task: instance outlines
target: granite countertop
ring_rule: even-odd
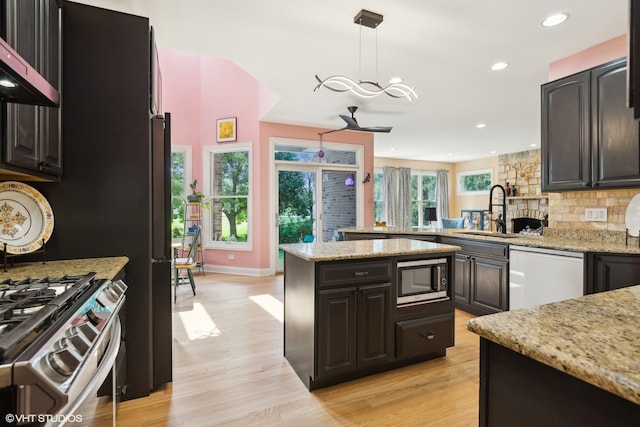
[[[624,236],[624,232],[615,234],[617,238],[610,238],[609,234],[585,230],[562,232],[551,229],[545,229],[545,235],[541,236],[510,233],[504,236],[499,233],[475,230],[424,228],[405,230],[395,227],[373,227],[369,228],[349,228],[339,229],[343,232],[363,233],[400,234],[427,235],[453,237],[461,237],[471,239],[497,242],[505,244],[582,252],[593,252],[627,254],[640,254],[640,247],[638,247],[637,238],[630,238],[629,246],[625,244],[624,237],[620,239],[618,235]]]
[[[471,319],[467,323],[467,329],[489,340],[628,400],[640,405],[640,285],[534,307],[488,315]]]
[[[129,261],[128,257],[111,257],[79,259],[39,262],[18,263],[8,267],[6,273],[0,268],[0,280],[4,280],[9,278],[13,280],[19,280],[29,278],[38,278],[48,276],[55,277],[59,277],[63,275],[83,275],[91,272],[95,272],[98,279],[113,279],[125,266]]]
[[[457,246],[447,245],[408,239],[374,239],[368,240],[326,242],[283,244],[279,247],[284,251],[309,261],[330,261],[339,260],[396,256],[453,252],[461,249]]]

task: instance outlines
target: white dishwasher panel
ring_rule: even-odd
[[[516,246],[510,246],[510,255],[509,262],[510,268],[509,309],[514,310],[583,296],[584,286],[584,257],[582,253],[536,248]]]

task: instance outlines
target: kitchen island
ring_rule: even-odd
[[[454,280],[453,258],[459,247],[407,239],[374,239],[374,240],[285,244],[280,246],[285,253],[284,298],[284,356],[308,389],[311,390],[413,363],[446,355],[446,348],[454,344],[453,330],[454,310],[451,287],[447,286],[446,294],[435,299],[404,305],[397,305],[397,262],[427,262],[436,259],[446,266],[445,284]]]
[[[467,328],[480,336],[480,426],[498,427],[503,426],[637,426],[640,415],[640,285],[524,309],[478,317],[468,321]]]

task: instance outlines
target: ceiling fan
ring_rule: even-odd
[[[370,127],[361,127],[358,123],[354,115],[358,107],[356,106],[350,106],[346,108],[351,114],[351,116],[345,115],[338,115],[346,122],[346,126],[343,128],[321,132],[320,135],[324,134],[346,130],[358,131],[365,132],[372,132],[389,133],[393,127],[382,127],[378,126]]]

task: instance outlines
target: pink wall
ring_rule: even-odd
[[[554,62],[549,65],[549,81],[551,81],[591,68],[616,59],[627,56],[627,36],[625,34],[591,47],[568,57],[559,60]]]
[[[272,195],[269,191],[269,155],[270,137],[282,137],[300,139],[317,140],[320,129],[274,123],[260,122],[260,118],[278,99],[277,95],[234,64],[226,60],[166,49],[159,49],[159,53],[163,84],[163,111],[172,112],[172,143],[178,145],[192,146],[192,177],[202,183],[203,147],[217,144],[215,134],[216,118],[237,117],[237,142],[251,142],[253,159],[252,181],[253,195],[253,222],[250,226],[253,234],[253,251],[232,251],[213,249],[204,249],[204,260],[206,265],[263,271],[269,268],[270,253],[273,249],[269,242],[269,217],[263,213],[268,212]],[[373,174],[373,135],[364,133],[345,132],[332,134],[331,141],[365,145],[365,171]],[[373,183],[365,184],[365,216],[368,226],[372,225],[373,209]],[[232,253],[235,259],[229,260],[227,255]],[[234,142],[221,143],[228,146]]]

